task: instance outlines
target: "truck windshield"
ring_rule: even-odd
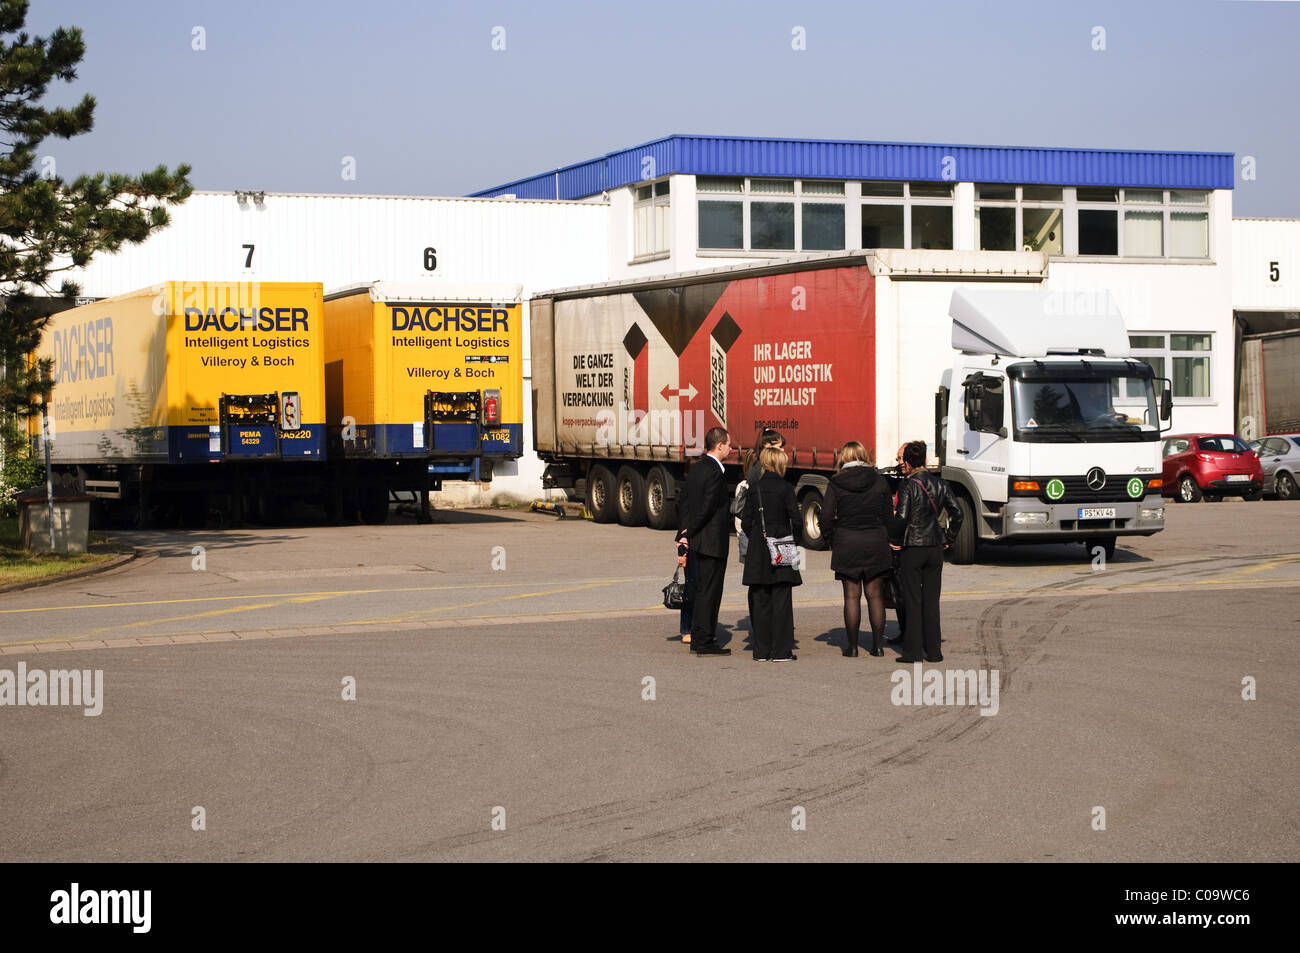
[[[1037,374],[1028,379],[1012,379],[1013,407],[1016,439],[1029,442],[1063,442],[1155,441],[1159,436],[1159,420],[1154,383],[1148,374],[1089,375],[1086,379],[1069,376],[1053,377]],[[1114,402],[1120,393],[1126,395],[1125,406],[1117,408]]]

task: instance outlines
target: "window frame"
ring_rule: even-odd
[[[1025,184],[987,183],[974,183],[975,196],[974,203],[975,244],[977,251],[985,251],[981,246],[981,224],[980,209],[985,208],[1014,209],[1014,246],[1010,251],[1023,251],[1025,242],[1024,233],[1024,209],[1052,210],[1060,212],[1060,253],[1047,252],[1049,258],[1066,257],[1067,187],[1030,185],[1029,188],[1059,188],[1062,196],[1058,199],[1028,199],[1024,197]],[[1013,191],[1013,197],[1008,199],[980,198],[978,193],[981,186],[1008,188]]]
[[[1204,358],[1207,362],[1207,394],[1203,396],[1180,396],[1173,393],[1173,401],[1176,406],[1196,406],[1217,405],[1219,401],[1215,394],[1213,375],[1216,351],[1215,344],[1216,334],[1212,331],[1177,331],[1129,330],[1130,341],[1135,337],[1162,337],[1163,344],[1160,348],[1130,346],[1130,356],[1136,360],[1157,357],[1163,360],[1164,373],[1156,375],[1170,381],[1172,389],[1175,383],[1173,358]],[[1209,337],[1211,346],[1205,350],[1172,349],[1172,338],[1176,335],[1189,335]],[[1123,393],[1115,398],[1115,405],[1131,406],[1142,402]]]
[[[1214,261],[1212,189],[1180,189],[1140,187],[1114,187],[1117,197],[1114,202],[1086,201],[1078,198],[1079,189],[1092,188],[1088,186],[1075,186],[1066,190],[1074,200],[1066,202],[1070,208],[1070,226],[1074,234],[1073,248],[1078,249],[1079,222],[1078,215],[1079,211],[1115,211],[1117,224],[1117,251],[1115,255],[1080,253],[1075,256],[1086,260],[1105,261],[1207,263]],[[1138,255],[1130,253],[1125,246],[1125,230],[1127,215],[1131,212],[1161,213],[1161,251],[1159,255]],[[1175,256],[1169,253],[1172,236],[1173,214],[1203,214],[1205,222],[1206,255],[1202,257]],[[1173,201],[1173,193],[1187,194],[1196,192],[1204,197],[1199,202]],[[1161,198],[1160,202],[1136,200],[1131,193],[1142,193],[1159,191]]]
[[[673,224],[673,214],[671,200],[670,177],[664,176],[657,179],[637,182],[631,186],[633,203],[631,247],[632,253],[630,261],[634,263],[664,259],[671,256]],[[664,247],[647,251],[639,249],[638,244],[640,237],[638,225],[638,213],[644,209],[649,209],[651,234],[657,235],[657,209],[662,206],[667,208],[663,239]],[[652,190],[650,197],[643,199],[638,196],[638,190],[648,187]]]
[[[903,250],[913,250],[913,208],[920,206],[949,208],[951,215],[950,223],[952,240],[949,248],[935,250],[953,250],[956,244],[957,234],[955,182],[922,180],[916,184],[948,186],[951,194],[946,199],[941,196],[912,196],[912,181],[903,180],[860,180],[860,185],[879,183],[896,183],[902,186],[902,194],[897,196],[873,196],[862,194],[857,198],[860,206],[876,206],[903,207]],[[859,243],[861,245],[861,213],[859,209]]]
[[[847,250],[846,236],[841,234],[839,247],[832,249],[804,249],[803,211],[804,205],[839,205],[847,222],[848,213],[847,180],[812,178],[806,179],[778,176],[731,176],[697,175],[695,179],[697,223],[696,230],[696,253],[702,257],[734,257],[738,256],[781,257],[806,251],[826,253]],[[700,244],[699,203],[706,201],[739,202],[742,208],[742,245],[738,248],[719,248]],[[767,204],[787,204],[791,206],[793,218],[793,248],[753,248],[753,224],[752,207],[755,202]],[[740,191],[712,191],[700,184],[705,179],[718,179],[741,183]],[[785,182],[793,182],[793,190],[789,192],[754,191],[753,182]],[[804,181],[839,184],[840,193],[805,193]]]

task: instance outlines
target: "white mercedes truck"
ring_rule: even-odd
[[[951,370],[944,370],[935,404],[935,448],[940,466],[963,511],[963,523],[950,553],[955,563],[973,563],[977,545],[1077,541],[1113,556],[1118,536],[1151,536],[1164,528],[1159,441],[1170,425],[1171,382],[1155,377],[1151,365],[1131,357],[1124,321],[1110,293],[997,290],[976,287],[955,289],[951,297],[952,347],[958,352]]]

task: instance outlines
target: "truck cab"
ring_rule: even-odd
[[[1155,378],[1151,365],[1130,357],[1127,330],[1112,297],[1107,291],[1074,295],[1061,292],[960,289],[954,291],[949,315],[953,318],[952,347],[959,352],[951,369],[944,371],[936,399],[936,455],[964,513],[963,525],[951,552],[955,563],[972,563],[978,542],[1009,543],[1079,541],[1112,557],[1118,536],[1149,536],[1164,528],[1160,451],[1161,434],[1170,427],[1171,395],[1169,381]]]

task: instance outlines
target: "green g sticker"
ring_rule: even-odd
[[[1059,500],[1065,494],[1065,488],[1063,483],[1059,478],[1054,478],[1047,483],[1044,491],[1050,500]]]
[[[1137,498],[1143,495],[1145,488],[1144,480],[1134,477],[1129,480],[1127,484],[1127,491],[1129,496],[1133,498]]]

